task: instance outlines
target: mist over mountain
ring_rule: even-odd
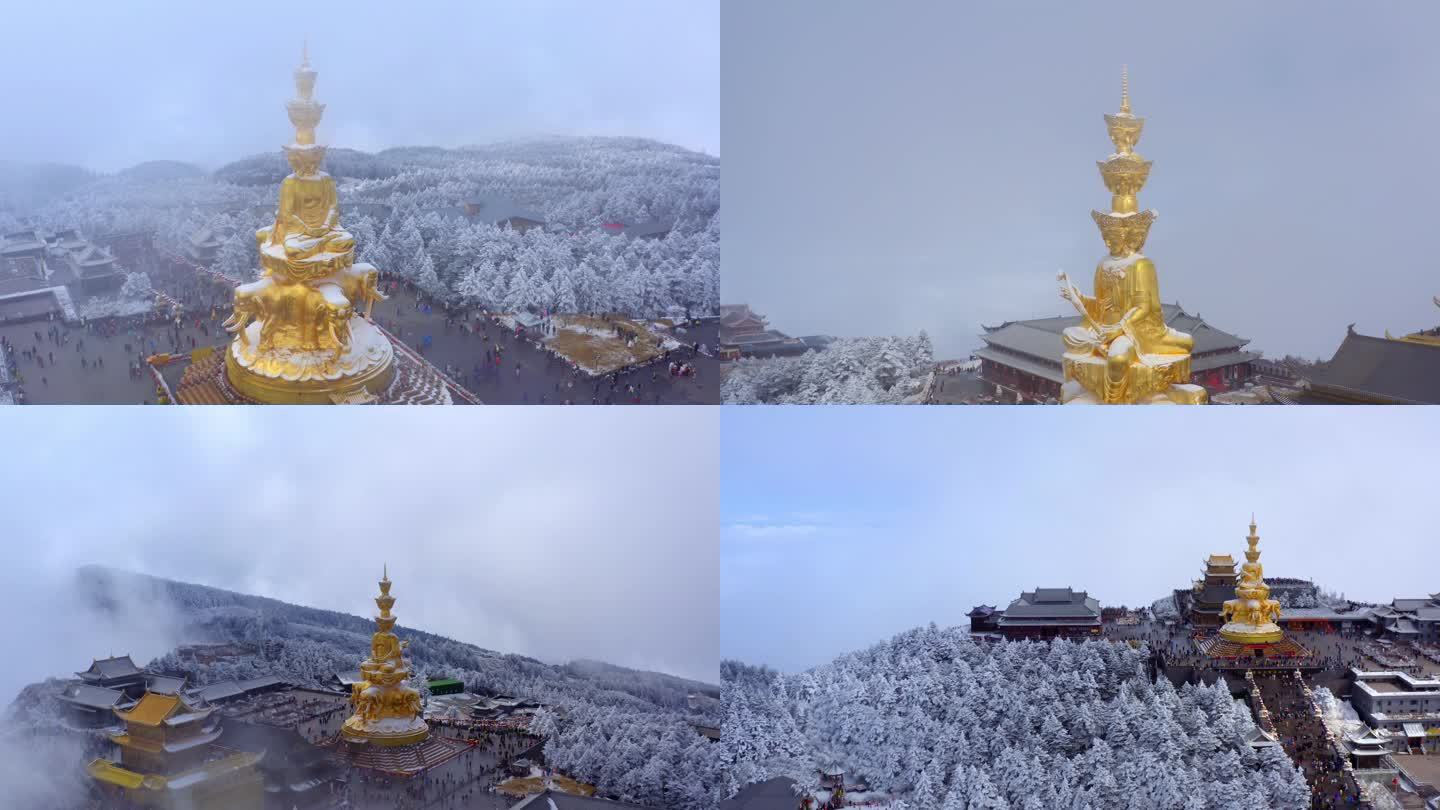
[[[190,686],[267,676],[310,687],[332,687],[334,674],[354,672],[368,652],[374,619],[100,566],[85,566],[77,570],[63,601],[71,610],[56,631],[91,644],[92,652],[78,654],[73,643],[65,644],[66,660],[52,659],[53,678],[21,688],[0,720],[0,759],[25,765],[6,769],[31,807],[59,807],[85,792],[78,768],[80,747],[68,738],[82,732],[70,727],[60,697],[65,675],[86,668],[88,658],[132,654],[137,664],[155,671],[187,675]],[[719,727],[719,686],[661,673],[639,671],[588,659],[554,666],[526,656],[508,654],[402,625],[396,631],[405,640],[416,683],[443,677],[461,679],[467,689],[522,697],[545,704],[546,759],[555,767],[601,786],[609,793],[663,806],[697,809],[712,805],[720,788],[719,748],[695,732],[695,726]],[[179,644],[232,644],[254,649],[254,655],[205,663],[176,654]],[[127,628],[132,639],[151,636],[143,654],[126,645],[117,628]],[[691,693],[714,698],[689,708]],[[157,644],[172,647],[150,656]]]

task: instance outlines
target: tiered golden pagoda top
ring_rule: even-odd
[[[362,394],[381,394],[394,378],[393,346],[368,320],[374,301],[384,299],[378,290],[378,271],[371,265],[354,263],[354,239],[341,225],[335,179],[319,169],[327,149],[316,142],[315,130],[326,108],[312,97],[317,73],[308,64],[308,47],[294,76],[296,96],[285,105],[295,132],[294,142],[282,148],[292,171],[281,183],[274,223],[255,232],[263,272],[261,280],[236,287],[233,313],[224,326],[236,336],[226,357],[226,378],[244,396],[260,402],[292,404],[350,401]]]
[[[374,599],[381,612],[376,616],[377,631],[372,637],[371,656],[359,666],[363,681],[353,684],[351,702],[356,712],[342,724],[342,737],[351,743],[389,745],[407,745],[425,741],[430,731],[421,716],[420,694],[406,682],[411,673],[402,653],[408,642],[400,642],[393,631],[397,619],[390,611],[396,599],[389,594],[388,566],[379,581],[380,595]]]
[[[1269,598],[1270,591],[1263,578],[1263,567],[1259,561],[1258,536],[1253,515],[1247,541],[1246,562],[1242,565],[1235,599],[1226,601],[1222,609],[1222,617],[1226,622],[1220,632],[1223,639],[1239,643],[1250,644],[1279,642],[1283,637],[1283,632],[1276,622],[1281,612],[1279,601]]]
[[[1106,126],[1116,151],[1098,164],[1104,183],[1113,196],[1110,212],[1091,211],[1109,252],[1096,267],[1093,297],[1084,295],[1062,270],[1059,276],[1062,297],[1072,302],[1083,319],[1081,325],[1063,330],[1065,382],[1061,391],[1062,402],[1082,404],[1201,403],[1207,400],[1204,388],[1190,384],[1190,352],[1194,341],[1189,335],[1170,328],[1165,321],[1158,289],[1158,276],[1152,261],[1141,253],[1157,213],[1139,209],[1137,194],[1148,179],[1151,163],[1134,151],[1145,121],[1131,112],[1127,71],[1122,71],[1122,97],[1119,113],[1105,115]]]
[[[1119,113],[1104,115],[1108,132],[1116,151],[1103,161],[1097,162],[1106,187],[1112,194],[1112,210],[1108,213],[1092,210],[1092,215],[1112,256],[1121,257],[1139,252],[1143,248],[1150,227],[1158,214],[1152,210],[1139,211],[1137,195],[1147,181],[1152,162],[1144,159],[1133,150],[1142,132],[1145,119],[1132,114],[1128,92],[1128,70],[1122,70],[1122,99]]]

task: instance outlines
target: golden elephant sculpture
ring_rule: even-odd
[[[337,281],[345,295],[357,312],[362,312],[365,317],[369,318],[375,302],[387,300],[387,296],[380,292],[378,284],[379,272],[374,266],[367,263],[357,263],[339,273]]]
[[[274,283],[271,279],[265,278],[258,281],[240,285],[235,289],[232,315],[221,325],[229,332],[236,333],[243,344],[250,345],[246,330],[250,322],[257,321],[261,324],[261,339],[263,345],[266,334],[266,327],[270,317],[267,293]]]
[[[235,288],[234,311],[224,324],[227,331],[238,333],[243,344],[249,345],[246,329],[252,320],[260,323],[259,349],[263,351],[279,348],[306,351],[332,349],[337,358],[349,348],[351,336],[349,322],[354,312],[349,300],[336,283],[324,283],[314,286],[301,283],[280,283],[271,275]]]

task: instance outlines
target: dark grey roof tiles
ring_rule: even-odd
[[[996,327],[984,327],[986,333],[981,336],[988,344],[1001,347],[1060,364],[1063,346],[1059,336],[1067,328],[1082,324],[1079,314],[1075,315],[1006,322]],[[1187,313],[1176,304],[1163,304],[1162,311],[1166,321],[1172,328],[1191,334],[1195,341],[1192,353],[1197,354],[1226,350],[1239,351],[1249,340],[1213,327],[1198,316]]]
[[[1341,398],[1377,399],[1402,404],[1440,404],[1440,347],[1410,342],[1367,336],[1350,331],[1329,362],[1310,370],[1304,375],[1313,393],[1332,394]]]
[[[720,810],[795,810],[800,803],[794,789],[795,781],[785,777],[777,777],[766,781],[748,785],[733,797],[720,803]]]
[[[70,703],[89,708],[98,709],[110,709],[119,704],[125,697],[124,693],[117,690],[86,684],[79,684],[66,689],[61,698]]]

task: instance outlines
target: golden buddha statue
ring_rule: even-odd
[[[1222,618],[1226,623],[1219,632],[1222,638],[1236,642],[1250,644],[1279,642],[1283,637],[1283,632],[1277,623],[1282,611],[1278,601],[1269,597],[1269,589],[1263,578],[1263,567],[1259,561],[1258,536],[1253,515],[1247,540],[1248,548],[1245,554],[1247,562],[1242,565],[1235,598],[1225,602],[1222,607]]]
[[[392,584],[388,579],[388,566],[379,583],[381,593],[375,600],[381,612],[376,616],[377,632],[372,636],[371,656],[359,666],[363,681],[352,685],[351,703],[355,711],[342,726],[342,735],[348,742],[387,745],[405,745],[423,741],[429,734],[428,726],[420,716],[422,709],[419,692],[406,683],[411,673],[402,655],[407,642],[401,642],[392,631],[397,618],[389,611],[396,599],[388,593]]]
[[[226,378],[239,393],[259,402],[293,404],[350,401],[382,393],[394,378],[393,346],[369,320],[374,302],[385,298],[378,290],[378,270],[369,264],[354,264],[354,238],[341,227],[335,180],[320,169],[326,148],[316,143],[315,132],[325,107],[312,98],[316,73],[308,63],[308,48],[294,76],[298,96],[286,104],[296,141],[283,148],[292,173],[282,180],[274,223],[255,232],[263,271],[260,280],[236,287],[234,309],[224,326],[236,335],[226,356]]]
[[[1061,296],[1072,303],[1082,317],[1081,325],[1063,330],[1065,382],[1061,394],[1062,402],[1095,404],[1171,402],[1185,404],[1206,402],[1205,389],[1189,383],[1192,337],[1167,326],[1161,305],[1157,273],[1153,262],[1141,252],[1156,214],[1153,210],[1139,211],[1136,195],[1148,178],[1151,162],[1134,152],[1145,119],[1132,115],[1128,93],[1128,74],[1122,74],[1122,101],[1119,113],[1104,116],[1116,152],[1098,164],[1106,187],[1112,194],[1111,212],[1091,211],[1109,252],[1094,271],[1094,297],[1083,294],[1063,271],[1058,275]]]

